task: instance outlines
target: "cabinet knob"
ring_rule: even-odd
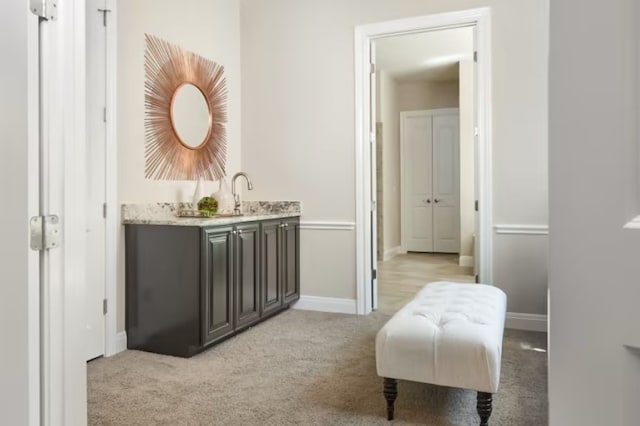
[[[285,222],[284,227],[288,227],[288,223],[286,223]]]
[[[439,203],[441,200],[436,198],[434,200],[435,203]]]
[[[431,199],[425,199],[424,201],[427,203],[431,203]]]
[[[284,228],[285,226],[285,224],[280,224],[279,226],[280,228]]]
[[[239,233],[237,234],[241,234],[244,232],[241,230],[236,231]]]
[[[233,230],[232,233],[233,234],[235,235],[237,232],[236,230]]]

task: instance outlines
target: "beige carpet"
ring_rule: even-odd
[[[289,310],[191,359],[184,359],[128,350],[114,357],[92,361],[88,366],[89,425],[387,425],[381,380],[375,372],[374,338],[377,331],[389,317],[379,312],[368,317]],[[533,350],[546,348],[546,334],[507,330],[503,347],[501,388],[494,399],[494,411],[489,424],[510,426],[547,425],[546,353]],[[476,425],[475,392],[400,381],[394,425],[426,424],[433,425]]]

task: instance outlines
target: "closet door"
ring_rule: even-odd
[[[459,115],[434,115],[433,120],[433,244],[433,251],[447,253],[458,253],[460,249],[460,211],[459,190],[460,186],[459,155]]]
[[[432,186],[432,117],[422,112],[403,113],[401,136],[403,143],[404,159],[403,163],[404,207],[404,237],[405,247],[407,251],[428,252],[433,251],[433,219]]]

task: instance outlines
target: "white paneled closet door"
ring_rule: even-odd
[[[401,112],[401,144],[403,152],[402,172],[403,176],[403,232],[405,249],[409,251],[455,253],[459,252],[460,244],[459,117],[457,109]]]
[[[407,251],[428,252],[433,251],[432,204],[432,175],[431,171],[432,155],[432,122],[431,117],[423,114],[406,113],[402,120],[402,135],[404,150],[404,199],[405,243]]]

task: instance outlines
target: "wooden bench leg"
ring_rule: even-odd
[[[387,420],[394,420],[394,405],[397,395],[397,380],[392,378],[388,378],[384,377],[384,388],[383,393],[387,403]]]
[[[484,392],[477,392],[477,411],[480,417],[480,426],[488,426],[488,421],[490,416],[492,412],[492,394]]]

